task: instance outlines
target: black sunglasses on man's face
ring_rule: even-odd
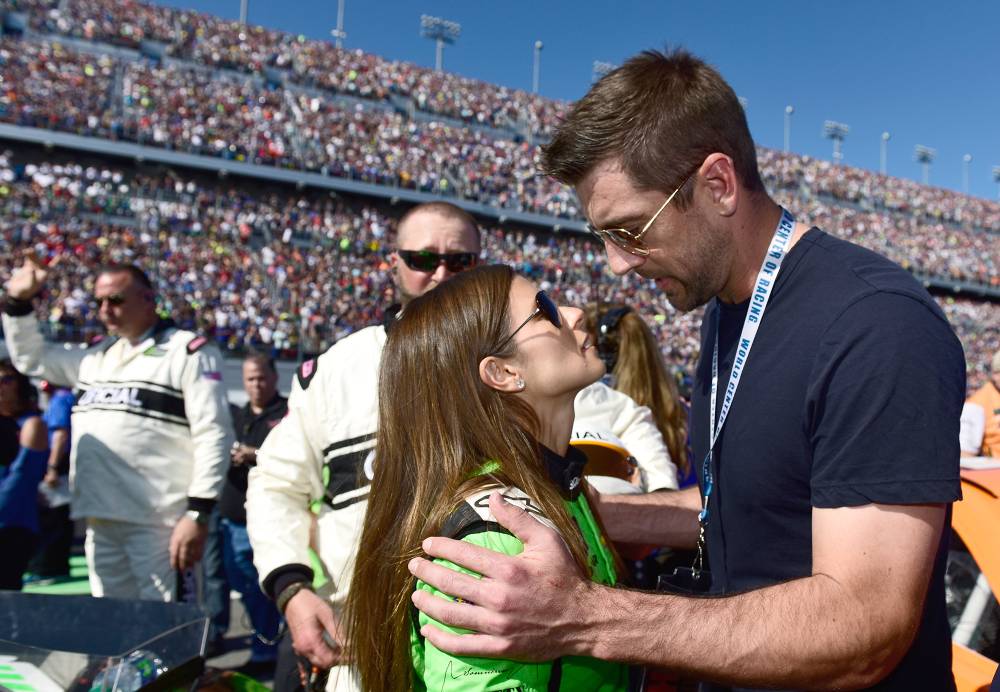
[[[127,298],[124,294],[116,293],[99,297],[95,296],[94,301],[100,307],[105,302],[109,303],[110,307],[119,306],[126,302]]]
[[[425,250],[398,250],[397,254],[410,269],[422,272],[434,272],[440,264],[444,263],[448,271],[452,273],[457,273],[475,266],[478,260],[478,254],[470,252],[446,253],[442,254]]]

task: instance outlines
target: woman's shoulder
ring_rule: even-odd
[[[462,540],[475,533],[493,532],[509,534],[510,532],[498,522],[489,507],[490,496],[497,491],[504,500],[527,512],[540,522],[555,530],[555,526],[544,513],[539,505],[521,489],[513,486],[502,486],[496,485],[479,490],[467,496],[463,502],[443,522],[440,535],[458,540]]]

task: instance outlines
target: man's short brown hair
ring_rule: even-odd
[[[765,190],[757,167],[756,152],[743,109],[735,93],[716,70],[686,51],[678,50],[669,53],[647,50],[632,58],[597,82],[584,97],[573,106],[550,143],[543,148],[543,165],[547,174],[574,187],[600,162],[612,157],[620,157],[624,170],[639,188],[669,192],[682,184],[710,154],[720,152],[731,157],[743,187],[753,192]],[[690,189],[681,191],[677,200],[682,208],[690,202]]]

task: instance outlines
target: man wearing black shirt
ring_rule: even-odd
[[[963,350],[940,310],[910,274],[875,254],[795,221],[769,197],[759,176],[753,143],[737,96],[716,71],[690,54],[646,51],[599,81],[571,110],[544,152],[551,175],[575,187],[594,233],[603,240],[613,272],[649,278],[682,312],[707,304],[692,403],[691,437],[704,509],[700,517],[682,509],[686,492],[599,498],[597,506],[611,540],[704,548],[712,571],[709,580],[687,578],[688,585],[709,582],[714,598],[621,591],[597,586],[580,575],[557,536],[495,495],[489,503],[498,520],[525,543],[524,553],[512,558],[441,537],[423,542],[425,552],[483,574],[480,580],[418,557],[409,566],[415,576],[462,601],[453,602],[418,591],[412,600],[430,618],[476,632],[457,635],[429,625],[421,633],[439,648],[454,654],[535,660],[575,655],[662,666],[727,688],[954,690],[943,579],[950,505],[960,497],[958,431],[965,385]]]
[[[280,616],[274,604],[260,589],[258,575],[253,563],[253,552],[247,535],[245,503],[249,469],[256,464],[256,452],[270,431],[285,416],[288,401],[279,395],[277,389],[278,375],[272,360],[258,353],[253,353],[245,358],[243,365],[243,383],[249,402],[241,408],[233,406],[231,410],[236,436],[231,455],[232,462],[227,474],[220,501],[224,539],[224,558],[227,577],[230,583],[241,595],[254,630],[248,672],[261,673],[273,664],[277,655],[276,641],[280,623]]]

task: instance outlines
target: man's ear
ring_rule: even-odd
[[[518,384],[522,381],[515,368],[495,356],[490,356],[481,360],[479,366],[479,372],[482,382],[492,389],[503,392],[519,392],[523,390],[523,385]]]
[[[739,191],[739,180],[732,159],[727,155],[720,153],[714,153],[707,156],[700,169],[713,206],[718,214],[725,217],[732,216],[735,212],[737,207]]]

